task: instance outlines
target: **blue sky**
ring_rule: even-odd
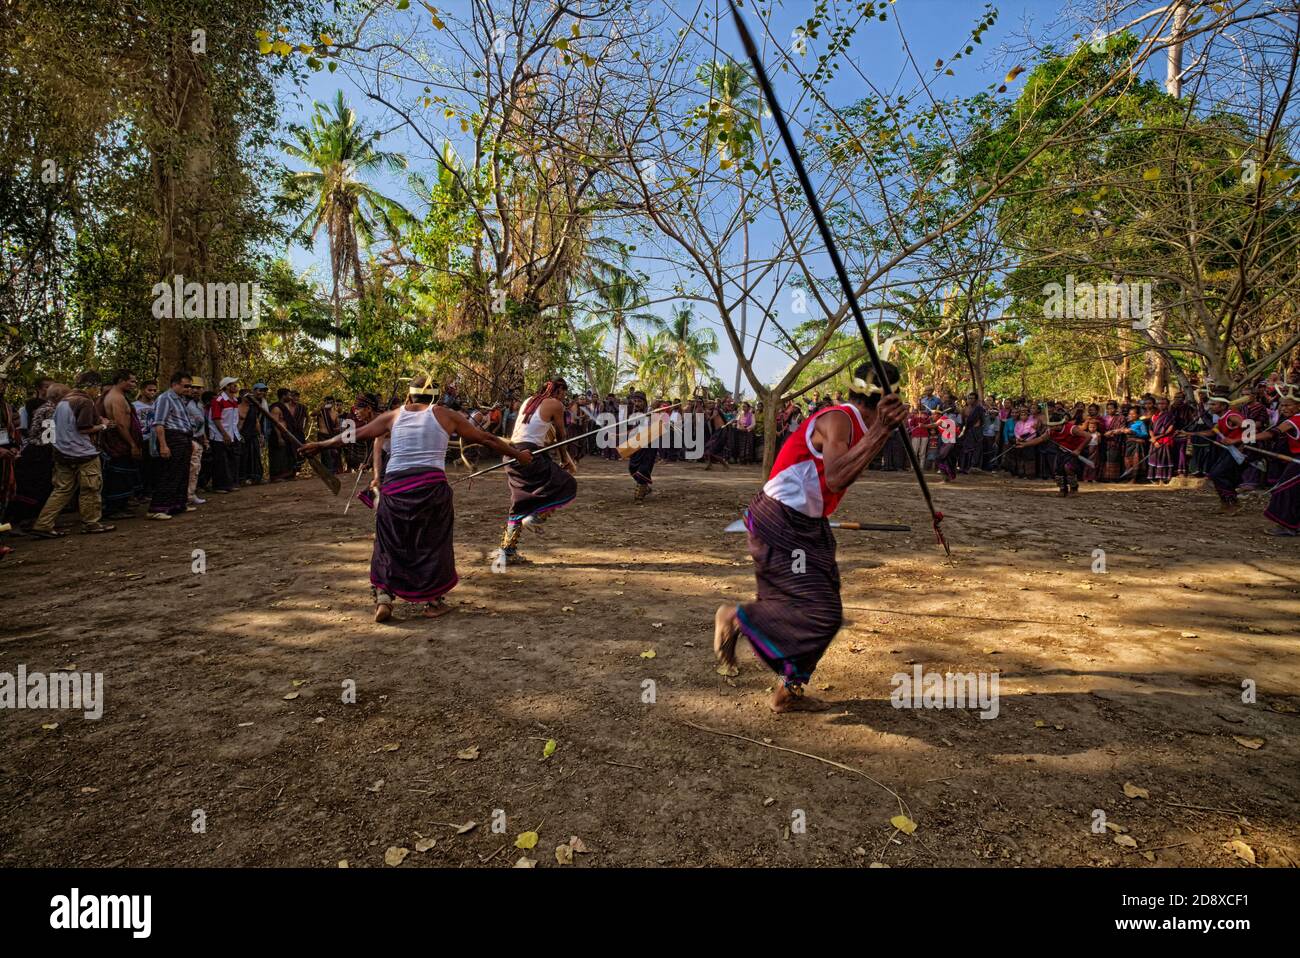
[[[975,57],[962,62],[955,77],[940,77],[934,89],[937,96],[969,95],[1000,79],[1012,63],[999,55],[1004,44],[1018,46],[1026,32],[1047,31],[1059,18],[1060,3],[1055,0],[1020,0],[998,6],[999,21],[984,37]],[[915,60],[924,70],[960,47],[983,14],[985,5],[977,0],[900,0],[888,8],[891,16],[899,17]],[[895,23],[871,23],[856,34],[850,55],[873,83],[888,90],[898,83],[904,91],[912,88],[913,78]],[[378,104],[373,104],[342,68],[335,73],[322,72],[312,75],[302,87],[285,85],[283,119],[287,122],[301,121],[310,113],[312,100],[329,101],[340,88],[367,126],[391,125],[392,120]],[[696,304],[697,318],[715,329],[721,346],[713,364],[724,383],[732,383],[736,365],[716,315]],[[808,0],[791,0],[778,7],[770,21],[774,36],[787,36],[807,17]],[[412,135],[399,129],[384,141],[387,149],[407,153],[415,170],[434,168],[424,158],[428,148]],[[866,94],[861,80],[844,70],[829,87],[829,100],[836,105],[850,104]],[[328,259],[325,241],[321,238],[313,251],[295,247],[290,258],[299,270],[315,265],[318,277],[328,278]],[[756,371],[766,382],[772,382],[789,363],[779,350],[762,344],[756,356]],[[760,258],[775,240],[760,219],[751,241],[753,258]],[[722,50],[736,58],[744,55],[729,20],[720,32]],[[404,182],[381,179],[375,185],[397,199],[408,200]],[[788,91],[788,80],[778,72],[773,76],[779,99]],[[464,10],[465,0],[442,0],[443,11]],[[409,10],[392,16],[428,16],[415,2]],[[655,307],[665,318],[670,312],[670,303]],[[1014,96],[1018,85],[1003,95]]]

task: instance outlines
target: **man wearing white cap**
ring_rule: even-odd
[[[230,493],[236,488],[239,462],[238,401],[235,397],[237,378],[228,376],[220,380],[218,393],[211,402],[208,410],[210,422],[209,438],[213,455],[213,491],[220,493]]]

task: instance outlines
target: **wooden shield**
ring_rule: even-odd
[[[655,443],[668,427],[668,417],[662,414],[656,414],[645,421],[637,431],[630,435],[626,443],[618,447],[617,451],[621,459],[627,460],[634,453]]]

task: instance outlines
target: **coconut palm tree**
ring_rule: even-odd
[[[688,305],[675,308],[672,318],[667,322],[660,320],[658,336],[668,370],[668,383],[680,387],[682,396],[689,396],[697,383],[707,380],[713,373],[709,359],[718,350],[717,336],[711,329],[695,327],[693,309]]]
[[[323,227],[329,244],[332,285],[331,295],[337,323],[342,286],[349,283],[355,296],[364,292],[361,248],[370,246],[379,232],[392,237],[398,234],[400,224],[411,216],[401,204],[364,183],[363,177],[381,170],[396,172],[406,169],[406,158],[398,153],[378,149],[379,133],[362,127],[340,90],[330,106],[317,102],[309,125],[290,126],[290,138],[280,142],[281,150],[307,167],[301,171],[285,172],[280,199],[292,210],[308,204],[308,213],[291,232],[290,239],[310,248]]]
[[[660,395],[667,389],[672,377],[670,359],[666,346],[666,335],[662,331],[639,334],[629,330],[627,336],[626,363],[632,380],[651,396]]]
[[[620,365],[622,340],[625,332],[638,325],[654,325],[659,318],[645,308],[650,304],[645,293],[644,277],[630,271],[621,265],[599,262],[594,265],[589,291],[594,301],[588,311],[589,315],[604,331],[614,333],[613,366],[617,371]]]

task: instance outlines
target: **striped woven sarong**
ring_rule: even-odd
[[[1288,530],[1300,532],[1300,464],[1293,463],[1288,465],[1280,480],[1273,488],[1268,505],[1264,513],[1264,517]]]
[[[805,684],[842,624],[840,577],[835,557],[836,543],[827,520],[803,515],[759,491],[751,501],[746,518],[749,548],[756,567],[757,600],[737,606],[737,620],[758,657],[789,684]]]
[[[639,485],[652,485],[652,477],[655,464],[657,460],[658,450],[653,446],[636,450],[628,459],[628,472]]]
[[[381,487],[377,507],[373,495],[368,490],[357,497],[369,507],[376,508],[376,534],[370,569],[370,583],[378,591],[413,602],[432,602],[445,594],[458,584],[453,541],[454,514],[451,491],[442,469],[416,468],[388,477]]]
[[[511,492],[511,510],[507,522],[509,526],[517,525],[530,515],[543,515],[568,505],[576,496],[576,479],[552,460],[548,453],[534,453],[531,463],[526,466],[516,463],[506,466],[505,470]],[[532,452],[539,447],[530,443],[518,443],[520,447]]]

